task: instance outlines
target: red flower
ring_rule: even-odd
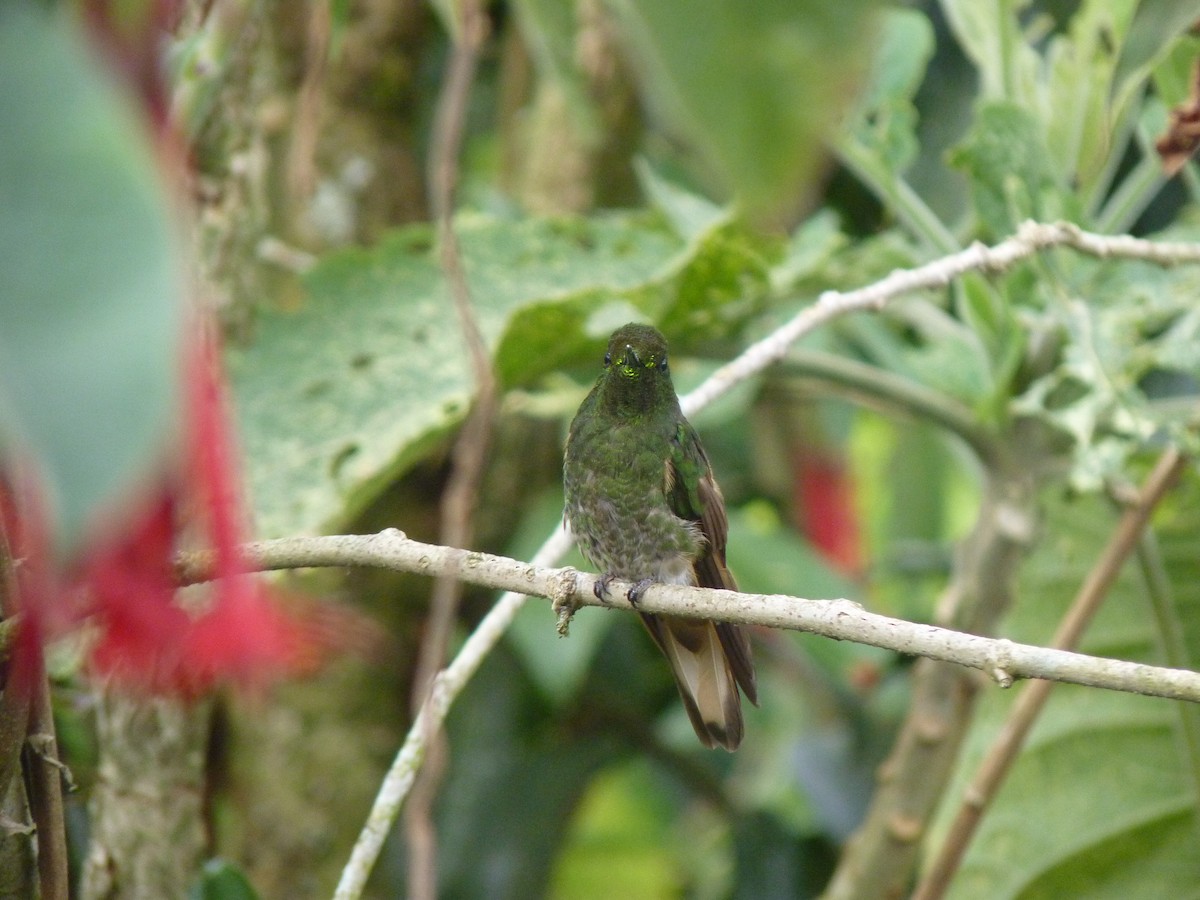
[[[90,659],[95,670],[128,683],[190,695],[201,693],[223,680],[252,684],[274,677],[313,669],[333,641],[329,628],[314,617],[287,614],[259,579],[250,574],[241,553],[242,513],[231,430],[226,415],[214,341],[203,336],[192,349],[185,379],[187,421],[184,460],[180,475],[155,492],[123,529],[99,542],[88,555],[82,578],[100,634]],[[188,589],[204,595],[194,598],[194,611],[178,601],[173,561],[185,534],[215,552],[214,580],[208,587]]]
[[[808,447],[801,450],[796,459],[796,504],[803,517],[803,530],[806,536],[825,558],[843,572],[852,575],[860,574],[862,563],[859,530],[854,504],[854,489],[852,479],[845,464],[830,454],[819,449]]]
[[[83,551],[73,578],[64,578],[53,568],[49,533],[34,490],[11,471],[8,481],[0,481],[0,522],[14,566],[8,583],[16,597],[4,614],[21,613],[22,621],[10,676],[30,685],[40,671],[42,644],[88,622],[96,630],[89,661],[93,671],[129,687],[194,696],[225,682],[256,686],[271,678],[310,672],[332,648],[362,641],[362,627],[351,615],[332,612],[310,602],[288,608],[249,570],[241,554],[242,512],[231,432],[225,410],[214,341],[202,336],[191,349],[186,375],[184,456],[154,488],[133,498],[119,515],[109,515]],[[174,569],[174,554],[183,547],[211,549],[216,560],[211,584],[188,589],[182,600]]]

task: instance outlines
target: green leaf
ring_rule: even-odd
[[[870,31],[866,18],[870,0],[851,0],[833,5],[816,0],[768,0],[748,4],[711,0],[683,3],[667,0],[609,0],[631,49],[643,89],[656,112],[697,148],[714,178],[741,199],[752,217],[772,219],[798,208],[822,156],[821,147],[859,75],[861,55],[856,51]]]
[[[1196,760],[1190,760],[1177,736],[1178,712],[1169,701],[1059,684],[996,800],[990,805],[949,897],[1042,898],[1069,896],[1116,898],[1194,897],[1200,874],[1200,859],[1194,852]],[[1114,526],[1116,514],[1094,497],[1082,503],[1052,502],[1045,526],[1046,534],[1023,572],[1007,636],[1023,641],[1045,643]],[[1084,639],[1084,652],[1162,664],[1143,585],[1132,565],[1126,567]],[[1199,608],[1194,549],[1195,513],[1159,528],[1170,579],[1182,612]],[[1012,704],[1015,692],[991,691],[984,696],[964,754],[962,768],[940,818],[942,828],[961,796],[965,775],[973,772]],[[1173,550],[1193,547],[1181,557]]]
[[[662,897],[679,895],[683,873],[678,871],[679,859],[671,852],[670,829],[675,813],[665,794],[662,783],[640,763],[608,768],[591,781],[572,819],[563,851],[555,862],[551,895],[558,897]]]
[[[1051,220],[1064,217],[1077,218],[1071,213],[1074,202],[1057,180],[1040,122],[1027,110],[1007,101],[985,103],[978,111],[976,122],[964,142],[951,153],[950,161],[970,177],[974,206],[987,235],[994,237],[1008,236],[1025,219]]]
[[[989,361],[977,335],[934,303],[922,298],[914,297],[892,304],[886,319],[863,317],[840,323],[841,331],[850,337],[862,356],[876,365],[970,404],[975,404],[989,397],[994,387],[988,365]]]
[[[466,351],[426,230],[416,228],[395,232],[371,250],[348,250],[328,255],[306,278],[307,295],[298,310],[264,313],[253,346],[231,349],[229,358],[259,535],[314,533],[348,519],[463,419],[473,392]],[[497,370],[506,385],[522,384],[581,358],[581,348],[590,346],[582,328],[590,316],[615,301],[632,308],[625,298],[673,276],[673,264],[687,270],[678,239],[644,216],[628,215],[582,220],[499,221],[483,217],[463,217],[458,225],[475,311],[486,339],[497,352]],[[665,296],[654,290],[644,299],[651,306]]]
[[[689,242],[665,262],[661,270],[635,284],[628,281],[602,287],[548,295],[517,310],[496,352],[497,369],[508,384],[526,382],[553,371],[585,361],[589,377],[596,374],[595,365],[612,330],[633,319],[653,320],[668,336],[676,353],[697,342],[735,337],[750,318],[761,311],[770,292],[769,272],[778,248],[774,242],[749,234],[742,223],[720,216],[706,230],[689,236]],[[633,230],[626,232],[626,239],[641,244],[645,241]],[[667,238],[655,229],[650,231],[661,243]]]
[[[1197,19],[1197,9],[1194,0],[1141,0],[1137,5],[1133,20],[1122,46],[1112,84],[1116,105],[1120,103],[1122,96],[1132,94],[1145,79],[1148,72],[1156,66],[1171,50],[1178,38],[1188,31]]]
[[[732,216],[728,210],[699,195],[694,194],[659,172],[644,158],[637,158],[634,163],[637,176],[648,201],[668,219],[676,232],[687,240],[694,240]]]
[[[1032,54],[1019,36],[1017,13],[1030,4],[1025,0],[941,0],[942,10],[959,44],[978,69],[981,82],[980,96],[987,99],[1004,98],[1016,99],[1017,72],[1031,63]]]
[[[1186,102],[1191,95],[1194,81],[1193,74],[1197,58],[1200,57],[1200,37],[1189,35],[1175,43],[1170,53],[1160,61],[1154,70],[1153,80],[1156,96],[1169,108]]]
[[[1042,291],[1054,301],[1047,304],[1042,323],[1057,330],[1066,340],[1049,369],[1012,402],[1013,411],[1045,420],[1074,440],[1072,483],[1077,489],[1094,490],[1108,477],[1119,475],[1128,458],[1163,436],[1186,444],[1190,440],[1179,405],[1158,402],[1166,384],[1175,385],[1165,395],[1182,403],[1193,402],[1200,382],[1200,354],[1196,350],[1200,322],[1194,299],[1200,290],[1200,270],[1193,266],[1166,268],[1139,262],[1075,258],[1054,270],[1055,279],[1043,278]],[[1158,236],[1163,239],[1196,240],[1196,228],[1177,227]]]
[[[0,144],[0,420],[0,446],[5,454],[29,450],[49,479],[62,543],[71,545],[96,509],[155,462],[167,445],[177,388],[178,344],[182,330],[183,264],[147,127],[77,33],[21,4],[0,8],[0,116],[5,132]]]
[[[1077,189],[1087,189],[1104,173],[1110,156],[1124,151],[1123,145],[1115,146],[1114,130],[1120,125],[1116,112],[1109,106],[1111,78],[1116,62],[1115,35],[1121,34],[1132,12],[1133,0],[1092,0],[1080,6],[1071,18],[1067,31],[1049,40],[1044,57],[1045,74],[1038,77],[1027,103],[1041,121],[1055,171],[1065,183],[1072,183]]]
[[[860,99],[853,132],[857,141],[876,156],[894,176],[902,173],[916,157],[918,148],[915,132],[917,116],[913,101],[934,51],[934,38],[932,26],[924,15],[914,10],[892,9],[881,15],[879,47],[874,60],[872,73]]]
[[[215,858],[206,861],[203,867],[199,883],[190,891],[190,900],[258,900],[259,896],[239,867],[225,859]]]
[[[1026,331],[1021,328],[1015,315],[1016,304],[978,277],[963,279],[956,294],[956,310],[972,336],[970,343],[978,342],[986,354],[993,396],[1000,402],[1007,403],[1011,380],[1022,357],[1026,342]]]
[[[832,210],[822,209],[800,225],[793,234],[787,245],[783,259],[772,268],[770,275],[773,291],[778,294],[795,287],[798,282],[817,273],[837,251],[843,248],[848,240],[841,230],[839,218]]]

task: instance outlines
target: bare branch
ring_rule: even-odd
[[[737,385],[783,357],[793,342],[823,324],[849,312],[882,309],[891,299],[914,291],[944,287],[968,272],[1000,273],[1041,251],[1061,246],[1101,258],[1136,259],[1164,266],[1200,262],[1200,243],[1157,242],[1125,236],[1110,236],[1086,232],[1071,223],[1040,223],[1026,221],[1019,227],[1017,234],[991,247],[979,243],[911,270],[898,270],[871,285],[848,292],[826,291],[788,322],[753,345],[680,400],[685,415],[691,415]]]
[[[815,600],[783,595],[756,594],[671,585],[651,585],[638,602],[637,611],[803,631],[979,669],[1007,688],[1013,678],[1038,678],[1200,703],[1200,673],[1154,666],[993,639],[871,613],[848,599]],[[461,550],[411,540],[394,528],[376,534],[288,538],[247,544],[243,551],[249,564],[261,570],[335,566],[371,566],[433,576],[459,567]],[[623,593],[632,585],[614,581],[610,587],[611,599],[602,603],[592,593],[596,577],[570,568],[546,568],[491,554],[470,551],[461,565],[460,578],[468,583],[551,598],[557,609],[596,606],[632,610]],[[189,579],[202,578],[209,562],[206,553],[180,556],[180,571]],[[470,640],[459,654],[491,649]],[[446,686],[439,680],[432,693]]]

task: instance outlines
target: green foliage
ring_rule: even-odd
[[[183,280],[173,218],[150,146],[148,127],[76,35],[37,11],[15,3],[0,10],[0,118],[5,124],[0,153],[0,431],[5,456],[15,446],[30,454],[50,480],[60,540],[71,547],[103,502],[112,502],[119,488],[130,489],[163,451],[177,397]]]
[[[882,16],[879,45],[870,77],[859,98],[853,135],[862,145],[876,154],[887,170],[903,174],[918,153],[916,133],[917,112],[913,102],[934,51],[934,37],[932,27],[925,16],[913,10],[889,9]]]
[[[346,522],[462,419],[470,402],[471,376],[453,312],[424,228],[399,231],[370,250],[348,250],[329,255],[305,278],[306,294],[297,310],[263,312],[254,342],[229,354],[259,534],[267,536],[314,532]],[[495,367],[505,386],[527,385],[563,367],[599,358],[599,348],[613,328],[636,317],[668,322],[684,340],[734,332],[759,307],[766,288],[766,262],[740,226],[718,224],[685,244],[654,215],[616,214],[584,219],[504,221],[476,215],[459,219],[464,261],[481,329],[495,353]]]
[[[967,173],[971,184],[975,209],[987,237],[994,240],[1012,233],[1021,222],[1027,219],[1050,221],[1061,218],[1075,219],[1062,208],[1066,193],[1051,162],[1042,128],[1028,109],[1009,101],[992,101],[981,106],[973,129],[965,142],[950,160]]]
[[[678,869],[678,861],[670,851],[670,823],[673,813],[659,779],[643,765],[630,764],[601,773],[593,779],[579,805],[572,823],[568,849],[559,860],[552,886],[553,896],[578,900],[618,896],[669,896],[678,894],[685,879]]]
[[[1197,823],[1195,790],[1200,761],[1182,737],[1181,715],[1194,715],[1180,704],[1059,685],[983,823],[950,897],[1130,897],[1190,896],[1200,872],[1200,864],[1192,850]],[[1048,500],[1047,536],[1025,567],[1008,632],[1015,640],[1043,642],[1084,578],[1117,518],[1101,501],[1069,502],[1060,498]],[[1164,664],[1147,584],[1131,562],[1109,596],[1080,649],[1090,653]],[[1178,615],[1194,620],[1200,609],[1193,552],[1200,519],[1192,508],[1161,519],[1158,533]],[[1015,690],[985,695],[960,772],[972,773],[1015,699]],[[957,783],[943,811],[950,813],[961,798],[963,784]],[[1193,472],[1187,492],[1194,497],[1198,482]]]
[[[211,859],[204,864],[200,881],[190,892],[189,900],[258,900],[259,895],[254,889],[240,868],[225,859]]]
[[[866,14],[872,5],[866,0],[851,0],[832,6],[819,0],[770,0],[747,5],[713,0],[681,4],[667,0],[610,0],[641,74],[640,85],[655,111],[697,148],[702,161],[722,185],[733,190],[752,217],[767,218],[790,214],[801,201],[804,189],[819,168],[821,139],[829,130],[860,74],[857,48],[864,46],[871,31]],[[843,48],[837,55],[824,52],[829,45]]]

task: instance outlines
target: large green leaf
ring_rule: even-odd
[[[1073,219],[1078,216],[1072,212],[1074,202],[1059,180],[1052,163],[1042,125],[1030,110],[1009,101],[993,101],[980,106],[973,128],[966,139],[951,155],[951,162],[966,173],[970,180],[975,208],[986,234],[994,238],[1008,236],[1025,219],[1051,220],[1064,217]]]
[[[1029,0],[941,0],[942,11],[962,50],[974,63],[979,74],[981,97],[989,99],[1003,98],[1016,99],[1018,95],[1019,72],[1034,67],[1036,58],[1020,37],[1017,14],[1028,5]]]
[[[861,73],[863,56],[855,51],[871,31],[865,22],[870,0],[848,0],[834,5],[816,0],[768,0],[748,4],[716,0],[681,3],[670,0],[608,0],[619,19],[640,74],[641,85],[657,113],[698,150],[709,169],[724,186],[736,193],[752,214],[770,217],[791,212],[803,202],[806,184],[815,176],[822,154],[821,143],[844,108]]]
[[[347,250],[328,256],[306,277],[307,295],[298,310],[264,313],[253,344],[229,351],[259,535],[312,533],[346,520],[462,419],[473,394],[468,359],[438,265],[424,228],[396,232],[371,250]],[[638,317],[659,321],[675,340],[734,332],[761,304],[767,289],[767,261],[740,229],[720,224],[685,244],[658,219],[641,213],[579,219],[507,221],[467,216],[457,222],[475,310],[504,386],[526,385],[555,370],[599,359],[599,347],[613,328]]]
[[[917,114],[913,102],[934,49],[934,33],[928,19],[916,10],[892,9],[881,16],[880,39],[871,75],[860,99],[853,127],[853,138],[874,155],[889,174],[898,175],[906,169],[919,151],[915,134]]]
[[[951,891],[950,897],[1022,898],[1075,896],[1122,898],[1197,897],[1200,880],[1200,859],[1193,850],[1196,822],[1196,765],[1178,738],[1179,709],[1168,701],[1060,684],[1055,691],[1009,777],[987,813]],[[1052,504],[1044,538],[1025,570],[1009,630],[1014,639],[1044,643],[1097,555],[1117,517],[1097,499],[1071,504],[1058,501]],[[1082,644],[1086,652],[1161,663],[1152,617],[1137,569],[1128,565]],[[1197,518],[1193,511],[1161,524],[1160,537],[1180,617],[1200,604],[1194,549]],[[984,698],[964,756],[962,771],[944,813],[961,801],[962,773],[973,772],[1012,704],[1013,692],[990,691]],[[1180,556],[1173,551],[1186,545],[1192,552]]]
[[[400,473],[465,414],[472,392],[468,358],[447,291],[425,229],[408,229],[392,234],[372,250],[347,250],[327,256],[306,278],[307,296],[298,310],[263,315],[254,344],[229,354],[259,534],[311,533],[349,517],[373,497],[380,484]],[[458,225],[476,315],[489,345],[495,346],[514,313],[537,302],[591,310],[650,279],[681,249],[679,240],[649,219],[626,216],[586,221],[498,221],[485,218],[462,218]],[[542,330],[520,349],[501,355],[499,370],[509,384],[559,365],[555,333]],[[578,334],[555,332],[568,348]]]
[[[0,118],[4,131],[0,155],[0,448],[11,453],[15,444],[31,451],[51,481],[57,521],[70,545],[96,507],[149,466],[166,445],[176,388],[182,302],[182,266],[158,164],[150,148],[148,128],[78,34],[22,4],[0,8]]]
[[[1194,0],[1141,0],[1137,5],[1136,11],[1124,40],[1113,80],[1113,90],[1119,104],[1123,95],[1132,95],[1148,73],[1169,52],[1177,39],[1194,25],[1197,17],[1197,9]]]

